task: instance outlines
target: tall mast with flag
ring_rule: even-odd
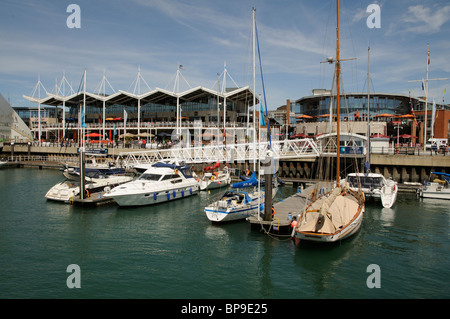
[[[422,89],[425,90],[425,104],[424,125],[424,134],[423,132],[424,138],[423,143],[424,151],[426,151],[427,133],[427,123],[428,117],[427,119],[428,107],[428,82],[432,80],[446,80],[449,78],[429,79],[428,77],[430,61],[430,47],[428,43],[427,46],[427,57],[426,78],[426,82],[424,87],[424,80],[418,80],[408,81],[411,82],[422,82]]]

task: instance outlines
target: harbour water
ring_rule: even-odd
[[[450,261],[449,229],[450,201],[417,199],[415,194],[400,194],[393,209],[382,209],[379,203],[367,203],[362,228],[357,235],[336,245],[326,247],[306,245],[296,247],[291,240],[284,238],[273,238],[251,229],[246,221],[222,225],[212,225],[202,212],[210,195],[204,191],[199,195],[159,205],[133,208],[121,208],[115,205],[93,208],[84,208],[47,201],[43,196],[49,188],[63,179],[61,172],[55,170],[21,169],[0,169],[0,298],[58,298],[232,299],[345,298],[449,298]],[[68,288],[67,279],[71,274],[66,268],[74,263],[80,267],[80,288]],[[368,288],[367,281],[373,272],[368,269],[369,265],[379,265],[379,288]],[[296,190],[288,185],[281,188],[277,199],[289,196]]]

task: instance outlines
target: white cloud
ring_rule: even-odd
[[[445,6],[441,7],[436,6],[432,9],[428,7],[424,7],[423,5],[417,5],[408,7],[408,12],[400,19],[404,24],[404,31],[410,32],[423,33],[432,33],[439,32],[442,26],[450,20],[450,5]]]

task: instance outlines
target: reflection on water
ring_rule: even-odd
[[[7,298],[266,298],[450,298],[445,278],[450,278],[449,265],[449,201],[419,200],[413,194],[399,194],[397,202],[392,209],[382,209],[379,203],[367,203],[361,230],[358,234],[342,242],[327,246],[307,245],[295,246],[291,240],[271,238],[251,229],[245,221],[214,226],[206,217],[203,209],[212,197],[225,190],[217,190],[154,206],[126,208],[113,205],[94,208],[83,208],[47,201],[43,196],[49,188],[63,179],[59,171],[28,169],[1,169],[0,174],[0,199],[4,207],[0,212],[0,297]],[[79,264],[82,274],[82,288],[78,290],[68,289],[65,284],[67,264]],[[367,267],[372,264],[380,265],[381,272],[381,289],[370,289],[366,287]],[[284,185],[276,200],[294,193],[294,188]]]

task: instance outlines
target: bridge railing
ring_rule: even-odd
[[[118,153],[125,167],[131,167],[137,164],[146,163],[153,163],[160,160],[170,158],[189,163],[212,163],[218,160],[221,162],[242,161],[251,161],[265,158],[270,148],[269,142],[261,142],[257,144],[250,143],[210,145],[201,147],[189,147],[152,150],[128,152],[124,152]],[[303,139],[299,140],[285,140],[272,142],[272,146],[273,158],[278,159],[316,157],[320,155],[320,148],[313,139]]]

